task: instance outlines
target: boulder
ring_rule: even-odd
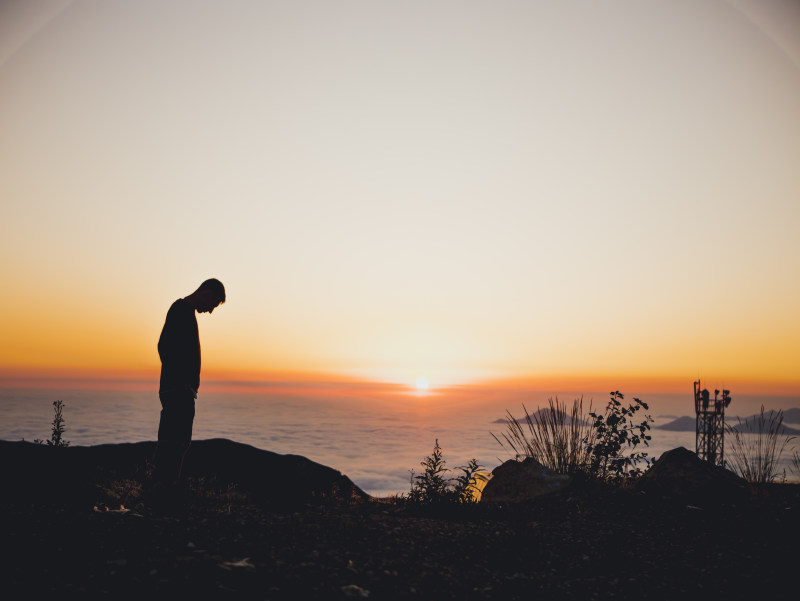
[[[204,478],[223,488],[232,483],[240,491],[263,503],[292,507],[319,501],[364,501],[370,497],[339,471],[297,455],[283,455],[225,439],[193,440],[182,468],[184,480]],[[55,496],[84,505],[93,501],[97,493],[98,483],[129,478],[144,482],[146,465],[156,447],[156,442],[109,444],[85,447],[77,446],[58,448],[26,442],[0,441],[0,463],[3,467],[4,486],[12,490],[23,491],[31,500]]]
[[[671,498],[703,507],[713,504],[739,502],[747,496],[747,485],[746,481],[727,469],[702,460],[693,452],[683,447],[678,447],[662,454],[649,470],[638,480],[637,489],[649,493]]]
[[[527,458],[522,461],[510,460],[503,463],[492,471],[492,476],[482,491],[481,501],[488,503],[503,503],[524,501],[561,490],[568,486],[573,480],[570,476],[555,473],[542,465],[532,458]]]

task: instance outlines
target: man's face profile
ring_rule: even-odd
[[[215,308],[219,306],[221,303],[211,291],[204,291],[200,296],[197,308],[197,313],[207,313],[211,314]]]

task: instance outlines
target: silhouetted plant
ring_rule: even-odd
[[[484,483],[488,479],[483,468],[475,458],[471,459],[467,466],[456,468],[462,471],[461,475],[456,478],[446,478],[447,469],[441,448],[436,438],[432,453],[419,464],[425,469],[418,475],[411,469],[411,488],[407,498],[412,503],[428,505],[448,502],[453,503],[466,503],[475,501],[480,490],[480,483]]]
[[[59,447],[68,447],[71,442],[63,440],[63,434],[65,431],[63,415],[63,401],[58,400],[53,402],[54,412],[54,418],[52,424],[51,438],[45,442],[48,446]],[[34,439],[34,443],[39,444],[43,444],[45,441],[38,439]]]
[[[98,484],[99,490],[106,502],[99,505],[100,506],[123,509],[129,508],[141,500],[143,490],[142,483],[136,479],[132,478],[123,478],[121,479],[115,479],[108,482]]]
[[[583,399],[574,399],[571,412],[567,412],[567,406],[556,398],[548,400],[548,408],[539,408],[531,415],[523,403],[525,418],[518,421],[508,410],[506,420],[507,432],[502,434],[505,444],[496,435],[492,435],[501,447],[514,453],[516,459],[531,457],[545,467],[561,474],[570,474],[587,471],[590,465],[591,454],[588,447],[595,442],[596,431],[586,417],[583,410]]]
[[[783,418],[783,410],[765,412],[763,404],[759,414],[743,421],[737,417],[738,426],[733,427],[726,424],[725,429],[730,441],[728,448],[728,463],[733,471],[750,483],[757,484],[766,484],[774,481],[780,473],[778,466],[782,455],[790,441],[795,438],[781,434]]]
[[[443,475],[446,471],[445,462],[441,448],[436,438],[434,449],[431,454],[423,459],[420,464],[424,469],[421,475],[415,475],[415,471],[411,469],[411,489],[409,493],[409,500],[418,503],[432,503],[440,500],[445,496],[447,489],[447,483]]]
[[[793,472],[800,478],[800,455],[797,451],[793,451],[792,456],[790,460],[791,467]]]
[[[483,485],[488,481],[488,477],[485,472],[484,468],[478,463],[477,459],[473,458],[469,461],[467,466],[457,467],[463,473],[456,478],[452,490],[456,503],[469,503],[477,500]]]
[[[244,500],[246,495],[236,489],[237,484],[219,482],[216,477],[201,477],[186,479],[187,490],[195,506],[199,505],[208,510],[218,513],[225,513],[230,514],[236,502]]]
[[[591,456],[591,473],[600,479],[616,481],[640,475],[643,471],[636,466],[642,461],[648,468],[652,460],[647,458],[647,453],[634,451],[641,442],[648,447],[651,436],[647,434],[653,421],[651,416],[645,414],[643,421],[637,424],[633,420],[636,413],[640,410],[649,408],[647,404],[636,398],[627,408],[621,403],[624,397],[618,390],[610,393],[611,397],[603,414],[592,412],[588,413],[594,420],[592,427],[595,432],[595,440],[586,439],[587,449]]]

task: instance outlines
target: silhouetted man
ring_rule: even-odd
[[[180,476],[183,460],[191,442],[193,421],[195,414],[195,402],[199,385],[201,358],[198,327],[195,312],[210,313],[226,299],[224,286],[218,279],[210,279],[203,282],[197,290],[187,297],[175,301],[168,311],[158,344],[158,350],[162,365],[160,379],[159,396],[162,407],[158,432],[158,443],[154,459],[154,480],[160,484],[178,483]]]

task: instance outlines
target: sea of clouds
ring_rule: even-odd
[[[522,402],[530,411],[547,403],[547,393],[483,395],[476,399],[463,390],[462,396],[395,394],[372,397],[361,393],[350,395],[279,394],[211,391],[199,395],[194,430],[194,439],[226,438],[278,453],[301,455],[341,471],[369,494],[382,496],[409,491],[411,470],[420,471],[420,463],[438,440],[450,470],[466,464],[473,457],[490,470],[512,456],[491,435],[501,436],[506,426],[497,422],[509,408],[515,416],[522,416]],[[156,393],[144,391],[13,389],[0,389],[0,440],[48,439],[53,415],[52,401],[64,400],[65,437],[73,446],[156,440],[160,407]],[[651,445],[646,450],[652,458],[678,445],[694,450],[695,432],[673,432],[653,428]],[[680,413],[662,413],[661,409],[675,409],[676,395],[654,395],[649,412],[657,424],[670,421]],[[795,398],[774,398],[776,409],[799,404]],[[789,470],[789,453],[782,460],[789,479],[797,480]],[[606,398],[598,394],[593,400],[594,408],[604,405]],[[747,417],[754,405],[752,400],[741,403]],[[694,409],[688,398],[684,416]],[[800,451],[797,439],[789,445]]]

